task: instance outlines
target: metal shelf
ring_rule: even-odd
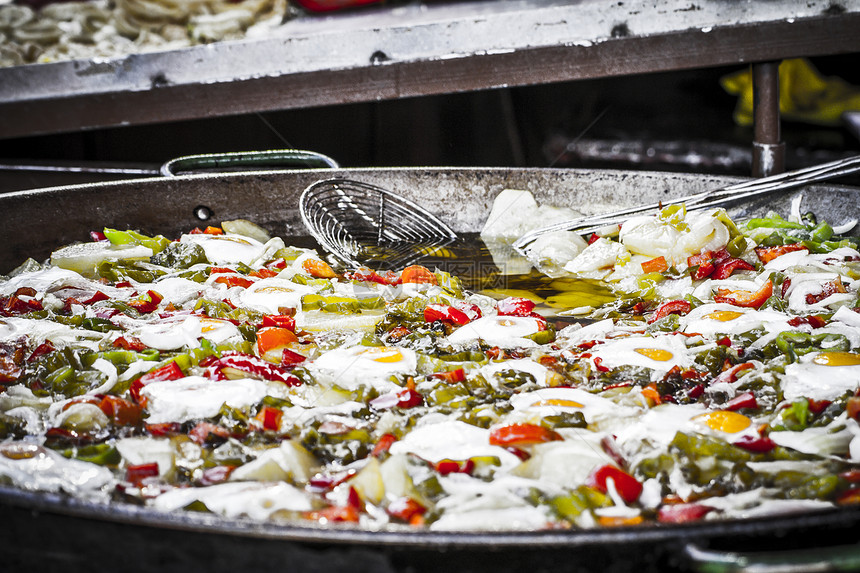
[[[130,55],[126,57],[37,64],[0,69],[0,138],[328,105],[582,79],[777,60],[786,58],[860,52],[860,0],[789,0],[778,2],[747,0],[612,0],[553,1],[549,0],[498,0],[417,4],[369,9],[323,17],[302,17],[288,22],[266,39],[219,43],[179,50]]]

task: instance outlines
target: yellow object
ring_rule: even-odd
[[[833,352],[827,352],[819,354],[812,360],[813,363],[828,366],[851,366],[860,365],[860,355],[852,353],[835,351]]]
[[[805,59],[784,60],[779,66],[780,112],[783,119],[822,125],[840,125],[843,112],[860,110],[860,87],[854,86],[837,77],[824,77]],[[753,124],[753,85],[751,69],[724,76],[720,81],[723,88],[730,94],[738,96],[738,100],[734,115],[735,122],[744,126]]]
[[[711,319],[723,322],[727,322],[738,318],[744,315],[743,313],[734,311],[717,311],[707,314],[703,318]]]
[[[634,351],[653,360],[658,361],[667,361],[673,359],[673,354],[667,350],[654,348],[635,348]]]
[[[744,430],[750,426],[753,422],[747,416],[731,411],[720,410],[697,416],[694,419],[704,424],[713,430],[726,433],[736,433]]]
[[[572,400],[564,399],[557,399],[550,399],[539,401],[533,404],[533,406],[554,406],[561,407],[582,408],[585,406],[578,402]]]

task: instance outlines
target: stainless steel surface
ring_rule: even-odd
[[[163,513],[133,504],[99,504],[51,493],[30,492],[0,485],[0,534],[9,548],[2,564],[9,570],[113,571],[120,562],[124,571],[243,571],[285,562],[296,573],[348,570],[358,572],[430,572],[454,569],[462,573],[555,572],[559,571],[646,572],[692,570],[683,550],[685,544],[725,551],[779,551],[787,545],[812,547],[857,543],[860,511],[854,506],[807,514],[674,525],[504,533],[366,531],[347,527],[264,523],[195,512]],[[199,210],[204,207],[212,221],[247,218],[286,238],[304,233],[297,202],[302,191],[312,183],[334,177],[346,177],[385,187],[418,203],[462,233],[480,230],[496,194],[507,187],[531,191],[541,203],[575,207],[590,215],[662,199],[666,200],[739,182],[737,178],[675,173],[557,169],[394,168],[390,169],[322,169],[184,176],[25,191],[0,195],[0,273],[8,271],[29,257],[44,258],[59,244],[87,240],[89,231],[109,226],[174,236],[200,224]],[[787,213],[794,196],[804,194],[803,208],[835,221],[857,216],[860,189],[820,184],[807,190],[747,200],[730,208],[734,217],[754,216],[772,209]]]
[[[688,209],[700,209],[716,207],[728,207],[741,201],[746,201],[762,195],[793,190],[813,183],[826,181],[860,171],[860,155],[786,173],[781,173],[748,182],[731,185],[720,189],[711,190],[691,195],[662,200],[652,204],[645,204],[628,209],[588,216],[543,227],[527,233],[514,242],[513,247],[522,254],[526,255],[529,247],[535,240],[547,234],[560,231],[573,231],[582,234],[592,233],[606,226],[619,224],[630,217],[656,210],[668,205],[685,204]]]
[[[500,0],[418,4],[368,9],[332,16],[295,19],[283,25],[273,37],[114,58],[39,64],[0,69],[0,138],[281,109],[295,108],[660,71],[686,69],[860,51],[860,0],[844,0],[837,5],[828,0],[789,0],[782,2],[739,2],[724,0],[695,3],[686,0],[606,2],[602,0]]]

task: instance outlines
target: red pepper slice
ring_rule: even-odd
[[[236,466],[224,465],[219,465],[204,470],[199,481],[199,484],[204,486],[215,485],[221,483],[226,482],[233,470],[235,470]]]
[[[729,258],[716,265],[711,275],[711,279],[720,280],[728,278],[736,271],[741,270],[755,270],[754,266],[743,259],[735,258]]]
[[[704,252],[688,257],[687,261],[688,267],[692,268],[691,275],[694,280],[702,280],[710,276],[713,272],[715,268],[714,259],[714,253],[711,251],[704,251]]]
[[[155,291],[148,290],[146,294],[141,296],[138,300],[131,301],[127,304],[142,314],[147,314],[156,310],[163,297]]]
[[[732,383],[736,381],[739,373],[745,370],[754,368],[755,365],[751,362],[747,362],[733,366],[719,374],[713,381],[714,384],[721,383]]]
[[[304,355],[300,354],[289,349],[286,348],[282,350],[281,365],[289,367],[294,366],[303,362],[307,359]]]
[[[230,432],[225,428],[209,422],[201,421],[191,429],[188,433],[189,438],[196,443],[202,446],[207,444],[221,443],[227,440],[230,436]]]
[[[378,396],[369,402],[372,407],[378,410],[389,409],[395,407],[399,407],[408,409],[419,405],[423,403],[423,396],[412,388],[404,388],[399,390]]]
[[[658,521],[666,523],[684,523],[701,520],[715,508],[695,503],[680,503],[678,504],[670,504],[661,506],[658,511],[657,517]]]
[[[46,340],[46,341],[39,345],[30,355],[27,359],[27,362],[31,362],[35,361],[39,358],[56,350],[55,346],[50,341]]]
[[[280,423],[283,416],[283,411],[279,408],[264,406],[258,413],[254,419],[261,423],[264,430],[277,431],[280,429]]]
[[[460,326],[472,321],[465,312],[451,306],[431,304],[424,309],[424,318],[425,322],[441,321]]]
[[[593,360],[596,369],[600,372],[609,372],[610,368],[603,365],[602,362],[602,358],[600,357],[594,357]]]
[[[361,282],[374,282],[380,284],[392,286],[399,284],[401,280],[399,275],[392,271],[385,271],[381,274],[366,267],[364,268],[360,268],[353,272],[344,274],[345,278]]]
[[[255,270],[248,273],[248,276],[257,278],[261,279],[268,278],[276,277],[279,273],[273,270],[266,268]]]
[[[617,492],[626,503],[633,503],[638,499],[642,492],[643,486],[635,477],[612,465],[607,464],[595,470],[586,481],[586,485],[594,488],[603,493],[607,493],[608,489],[608,481],[611,479]]]
[[[563,439],[557,432],[539,425],[521,423],[523,424],[511,424],[494,428],[490,433],[489,442],[492,445],[496,445],[505,447],[510,446],[521,446],[553,441],[558,441]]]
[[[166,422],[168,423],[145,424],[145,430],[151,435],[155,437],[162,437],[179,435],[182,431],[181,423],[176,422]]]
[[[797,327],[803,324],[808,324],[814,329],[823,328],[827,323],[827,319],[821,316],[815,315],[809,315],[811,316],[799,317],[799,316],[791,318],[787,323],[793,327]]]
[[[297,0],[297,3],[304,8],[312,12],[327,12],[357,7],[381,2],[383,0]]]
[[[276,327],[285,328],[294,332],[296,327],[296,325],[294,317],[287,315],[264,315],[260,328],[269,327]]]
[[[139,487],[145,479],[159,476],[159,469],[157,463],[153,462],[154,463],[148,463],[136,465],[131,465],[127,466],[125,480]]]
[[[519,316],[524,317],[533,316],[536,303],[528,299],[519,297],[508,297],[508,298],[498,301],[497,306],[498,314],[509,316]]]
[[[173,380],[179,379],[185,376],[181,369],[175,361],[171,362],[145,374],[133,382],[129,390],[131,395],[136,402],[140,403],[140,392],[143,387],[151,382]]]
[[[445,459],[433,464],[437,472],[444,476],[453,473],[463,473],[470,474],[474,469],[475,465],[472,460],[458,461],[447,459]]]
[[[119,337],[113,342],[113,346],[118,348],[122,348],[126,350],[130,350],[138,352],[145,350],[148,347],[138,339],[134,337],[129,336],[128,338],[124,337]]]
[[[733,445],[754,453],[766,453],[772,450],[776,447],[776,443],[768,437],[757,437],[746,435],[733,442]]]
[[[142,408],[137,404],[114,395],[105,395],[99,404],[99,407],[102,411],[115,425],[122,426],[137,426],[142,421]]]
[[[222,357],[207,363],[207,377],[214,380],[222,379],[225,375],[224,370],[232,370],[251,375],[265,380],[281,382],[289,386],[301,386],[301,380],[289,373],[289,369],[265,361],[255,356],[238,353],[225,353]]]
[[[757,409],[758,407],[757,401],[754,392],[745,392],[738,395],[725,404],[725,409],[732,411],[746,408]]]
[[[406,497],[402,497],[394,500],[386,507],[386,512],[393,518],[406,522],[412,522],[415,518],[424,514],[428,509],[412,498]]]
[[[758,308],[762,306],[773,293],[773,282],[769,279],[756,291],[748,291],[742,290],[732,291],[725,289],[718,289],[717,293],[713,298],[714,302],[730,304],[736,306],[748,308]]]
[[[370,455],[377,458],[388,452],[392,444],[398,440],[393,434],[387,433],[381,436],[374,447]]]
[[[451,384],[457,383],[465,381],[466,377],[465,372],[463,368],[459,368],[451,371],[441,372],[434,373],[430,375],[433,378],[439,379]]]
[[[754,250],[761,263],[766,264],[774,259],[787,253],[802,250],[808,251],[808,248],[800,243],[794,243],[785,245],[769,247],[756,247]]]
[[[673,300],[662,304],[656,309],[647,322],[650,324],[672,314],[685,315],[691,311],[691,303],[685,300]]]
[[[225,284],[228,288],[237,287],[247,288],[255,283],[250,279],[237,275],[223,275],[225,276],[220,276],[213,281],[216,283]]]

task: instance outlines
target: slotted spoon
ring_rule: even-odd
[[[377,269],[400,269],[428,256],[457,240],[457,234],[438,218],[415,203],[378,186],[343,178],[336,178],[316,182],[304,190],[299,201],[301,217],[308,230],[321,246],[344,263],[354,266],[367,266]]]
[[[657,210],[668,205],[684,203],[689,210],[693,210],[721,206],[740,200],[762,194],[793,189],[860,171],[860,156],[854,156],[823,164],[737,184],[684,197],[662,201],[657,203],[565,221],[537,229],[525,234],[513,243],[513,247],[521,254],[527,256],[529,246],[537,239],[547,234],[562,231],[572,231],[582,234],[591,233],[609,225],[618,224],[633,216]]]

